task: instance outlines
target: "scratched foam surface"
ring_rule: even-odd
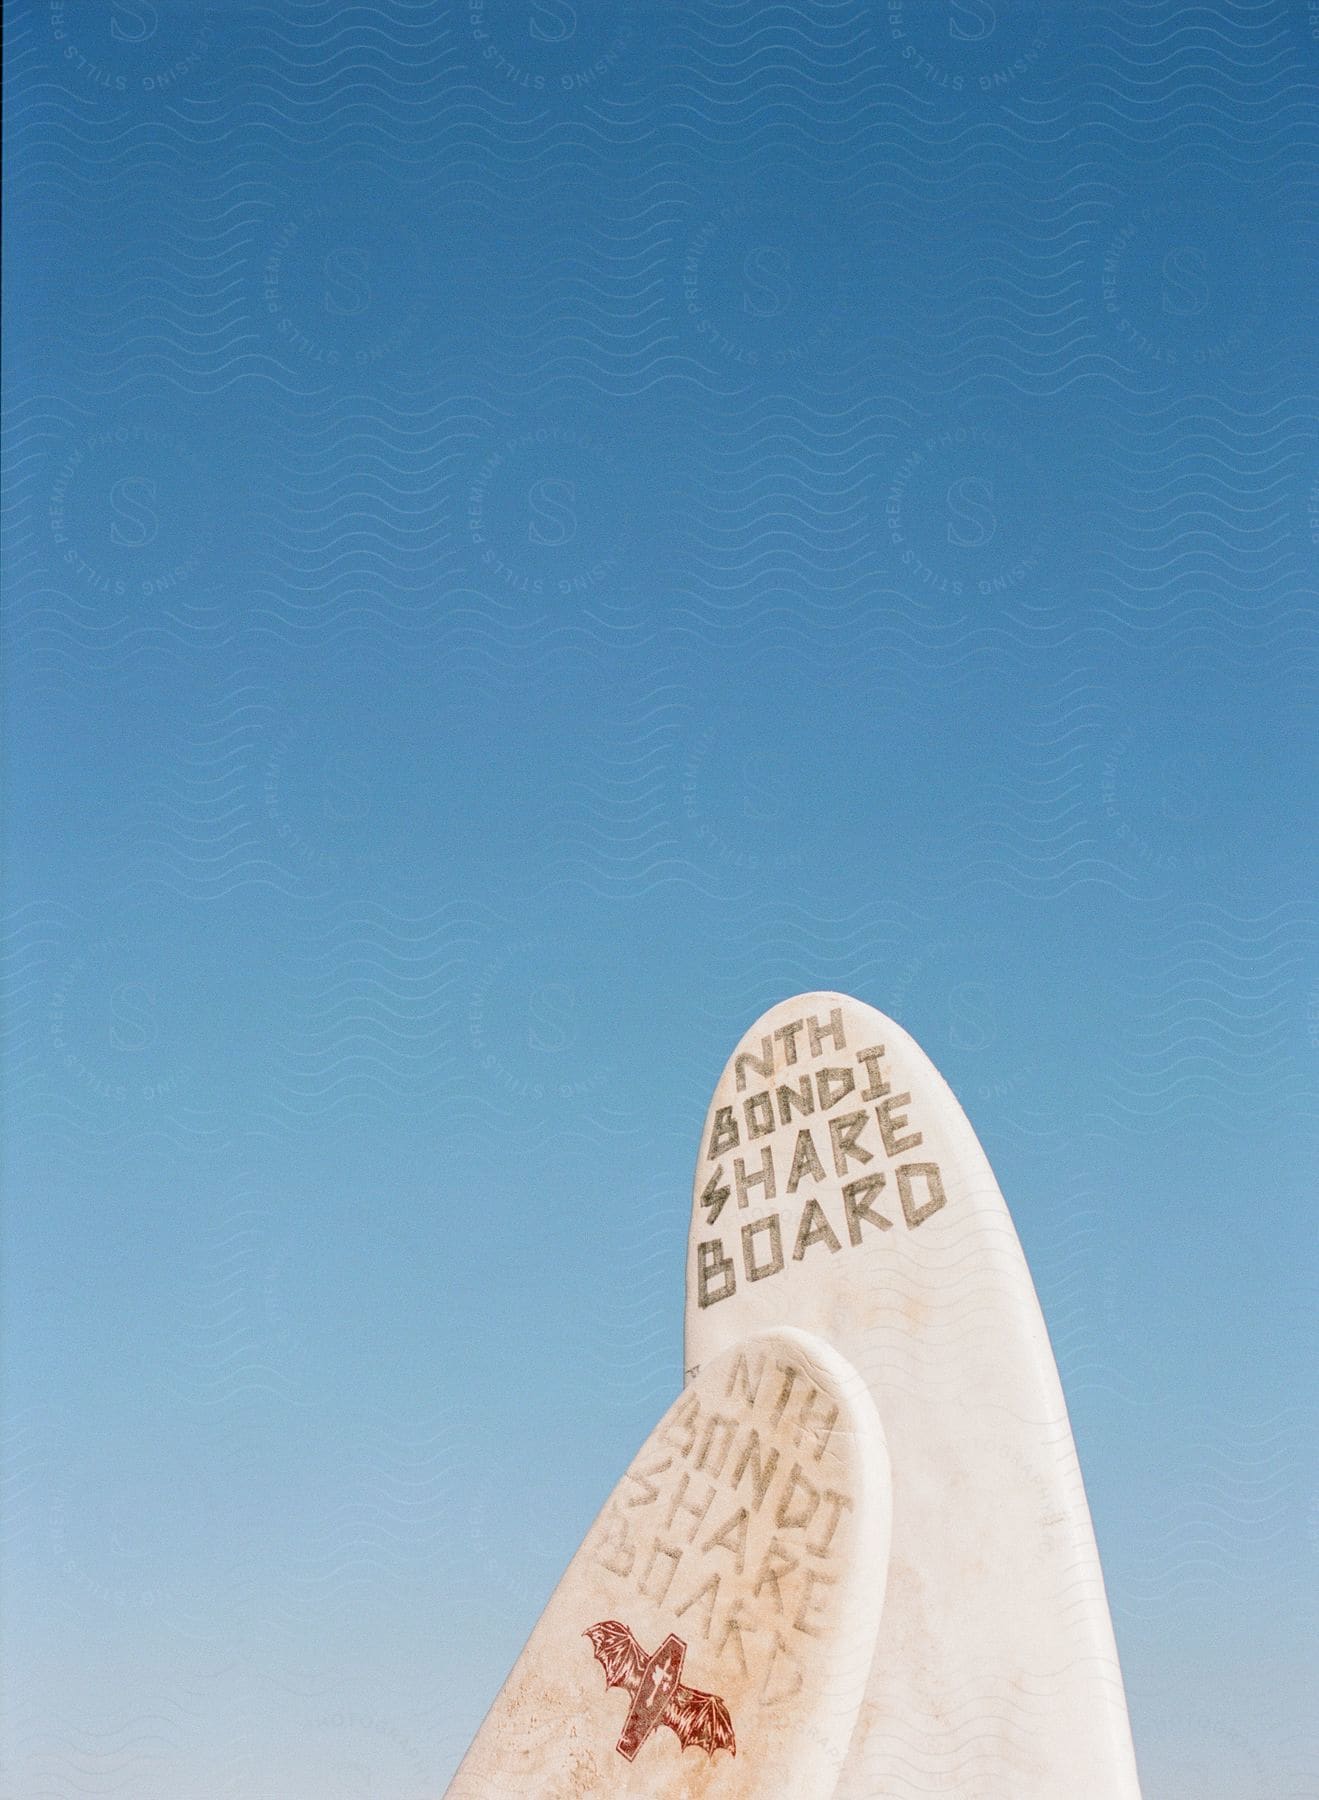
[[[11,814],[3,944],[5,1122],[2,1725],[7,1794],[416,1799],[442,1792],[571,1555],[682,1381],[683,1252],[701,1120],[727,1051],[767,1006],[807,989],[852,993],[901,1023],[950,1081],[1000,1179],[1048,1325],[1088,1487],[1146,1795],[1164,1800],[1306,1800],[1319,1786],[1313,1727],[1314,1425],[1307,1398],[1318,1001],[1306,735],[1315,666],[1318,18],[1313,1],[642,0],[12,0],[6,11],[5,719]]]

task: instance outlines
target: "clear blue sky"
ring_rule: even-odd
[[[1103,1550],[1149,1800],[1300,1800],[1319,1776],[1304,1718],[1315,1550],[1312,1366],[1315,970],[1309,727],[1319,486],[1315,420],[1316,14],[1303,3],[1012,6],[1008,0],[878,0],[214,5],[16,1],[9,9],[7,1217],[4,1230],[8,1793],[435,1797],[582,1532],[680,1378],[682,1258],[697,1131],[724,1055],[763,1006],[804,987],[842,987],[900,1018],[943,1067],[987,1146],[1026,1246],[1058,1354]]]

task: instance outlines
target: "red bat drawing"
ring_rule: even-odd
[[[675,1732],[684,1750],[692,1743],[707,1751],[712,1759],[720,1748],[737,1755],[732,1723],[726,1705],[719,1697],[679,1684],[687,1645],[671,1633],[652,1657],[646,1654],[628,1627],[610,1619],[595,1625],[582,1634],[590,1639],[595,1656],[605,1671],[607,1688],[622,1688],[634,1697],[616,1749],[631,1762],[644,1742],[661,1724]]]

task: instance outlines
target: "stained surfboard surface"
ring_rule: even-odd
[[[881,1012],[841,994],[817,991],[777,1004],[748,1030],[719,1079],[698,1152],[688,1263],[685,1364],[691,1380],[746,1334],[789,1324],[821,1335],[863,1376],[884,1425],[893,1478],[892,1552],[877,1651],[855,1737],[836,1790],[839,1800],[955,1800],[1140,1800],[1126,1702],[1095,1538],[1055,1359],[1015,1229],[983,1150],[949,1086],[911,1037]]]
[[[890,1523],[890,1478],[882,1428],[865,1384],[839,1353],[808,1333],[788,1328],[751,1336],[710,1359],[657,1426],[624,1475],[570,1565],[449,1788],[450,1800],[578,1800],[587,1796],[656,1800],[828,1799],[834,1794],[871,1669],[884,1597]]]

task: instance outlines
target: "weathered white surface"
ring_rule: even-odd
[[[948,1086],[912,1038],[880,1012],[837,993],[813,993],[776,1005],[744,1037],[717,1086],[698,1158],[688,1276],[686,1359],[689,1377],[746,1333],[790,1323],[821,1334],[865,1376],[884,1424],[892,1465],[894,1521],[887,1599],[868,1694],[837,1796],[845,1800],[1136,1800],[1138,1790],[1123,1688],[1092,1527],[1053,1355],[1015,1231],[982,1149]]]
[[[711,1360],[670,1409],[623,1477],[561,1582],[450,1787],[450,1800],[576,1800],[580,1796],[635,1797],[639,1800],[827,1800],[834,1792],[871,1666],[884,1591],[890,1520],[890,1486],[882,1429],[865,1386],[834,1349],[797,1330],[760,1335]],[[687,1719],[688,1744],[662,1722],[639,1742],[625,1731],[637,1692],[660,1683]],[[681,1683],[661,1658],[652,1675],[640,1667],[673,1637],[682,1645]],[[613,1650],[624,1686],[607,1686],[605,1664]]]

